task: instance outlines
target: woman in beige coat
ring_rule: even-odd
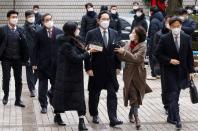
[[[125,61],[125,67],[123,72],[124,88],[124,105],[126,106],[130,105],[131,107],[129,115],[130,122],[134,123],[135,121],[136,127],[138,130],[140,127],[140,122],[138,116],[138,112],[139,106],[143,104],[142,103],[145,93],[151,92],[152,91],[148,85],[146,83],[146,71],[144,63],[144,59],[146,51],[146,45],[144,42],[146,38],[146,32],[144,28],[140,26],[136,26],[130,36],[130,42],[123,48],[116,48],[115,51],[118,52],[118,57],[119,55],[120,60]]]

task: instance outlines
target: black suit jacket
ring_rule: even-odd
[[[195,72],[194,71],[194,65],[192,49],[191,44],[191,37],[188,35],[182,32],[181,31],[180,38],[180,49],[178,53],[175,45],[174,40],[172,33],[172,32],[169,33],[161,37],[161,39],[156,50],[156,57],[157,57],[159,61],[163,66],[162,76],[165,82],[165,85],[170,91],[175,90],[173,91],[177,90],[177,87],[182,88],[186,88],[188,81],[189,73]],[[180,61],[180,64],[178,65],[174,65],[170,64],[170,60],[172,59],[176,59]]]
[[[100,29],[99,27],[88,32],[86,38],[86,43],[89,44],[95,42],[100,43],[100,46],[104,47],[102,52],[93,53],[90,59],[87,59],[85,62],[85,67],[86,71],[92,69],[94,74],[94,77],[90,77],[89,82],[88,89],[91,90],[100,90],[106,86],[104,85],[108,82],[112,82],[115,89],[118,90],[119,86],[116,76],[116,69],[121,69],[121,63],[118,59],[114,51],[114,45],[118,40],[119,37],[117,31],[114,30],[109,28],[108,32],[109,34],[108,48],[107,49],[104,45],[104,43]]]
[[[18,34],[19,32],[18,36],[20,40],[19,42],[20,44],[20,51],[21,59],[22,63],[27,63],[29,56],[27,43],[26,38],[24,31],[21,27],[18,26],[17,28]],[[2,60],[2,57],[5,49],[6,49],[8,37],[8,29],[9,29],[8,25],[3,25],[5,26],[0,27],[0,60]]]
[[[52,33],[53,31],[53,37],[52,39],[48,38],[48,36],[46,28],[43,27],[41,30],[36,33],[37,43],[36,41],[35,47],[33,53],[32,65],[36,65],[38,69],[37,69],[39,73],[44,73],[48,75],[52,73],[54,74],[55,73],[55,69],[57,60],[57,55],[59,44],[56,39],[60,34],[63,34],[63,32],[59,29],[55,27],[54,26]]]

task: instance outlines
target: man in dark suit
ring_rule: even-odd
[[[3,78],[2,77],[3,83],[3,87],[2,87],[4,92],[3,103],[5,105],[8,103],[9,91],[10,74],[11,68],[13,69],[15,82],[15,98],[16,96],[15,106],[24,107],[26,107],[25,106],[21,100],[22,86],[22,63],[27,63],[28,59],[28,50],[25,36],[22,28],[18,26],[17,27],[18,19],[18,12],[12,10],[7,13],[8,23],[8,24],[0,28],[0,57],[2,66]]]
[[[176,125],[176,128],[181,129],[182,126],[179,113],[179,106],[178,102],[181,89],[185,89],[187,86],[189,79],[193,79],[194,65],[193,61],[193,57],[191,45],[191,37],[183,32],[182,30],[181,32],[182,21],[180,18],[176,17],[172,17],[169,22],[171,30],[171,32],[163,36],[162,36],[156,51],[156,56],[161,64],[163,65],[163,72],[161,76],[164,81],[164,87],[166,87],[168,97],[168,115],[167,122]]]
[[[41,112],[42,113],[44,114],[47,113],[47,108],[48,102],[47,103],[48,84],[48,79],[50,80],[51,86],[51,91],[53,90],[54,82],[55,84],[56,67],[56,63],[58,47],[58,43],[57,43],[56,39],[58,35],[62,34],[62,31],[59,29],[53,26],[53,22],[52,17],[50,14],[46,14],[42,16],[42,21],[44,25],[43,29],[42,29],[36,33],[36,35],[37,41],[34,49],[33,58],[32,62],[33,68],[37,72],[39,80],[39,101],[42,109]]]
[[[113,44],[117,42],[118,35],[117,31],[108,28],[109,26],[110,19],[109,15],[105,10],[98,15],[98,21],[99,27],[88,32],[87,36],[86,37],[86,43],[89,44],[98,43],[99,46],[103,47],[103,50],[100,52],[93,53],[91,58],[85,61],[85,66],[87,73],[89,76],[89,82],[88,86],[89,92],[89,111],[91,116],[93,116],[93,122],[97,124],[99,123],[98,110],[98,105],[99,101],[100,93],[102,89],[106,89],[107,91],[107,105],[108,113],[110,121],[110,126],[114,126],[122,124],[123,122],[118,120],[117,117],[117,99],[116,92],[118,91],[119,85],[116,76],[116,70],[118,73],[121,67],[121,63],[114,52],[114,46]]]

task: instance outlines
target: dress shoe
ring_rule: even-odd
[[[43,114],[46,114],[47,112],[47,108],[43,107],[41,110],[42,115]]]
[[[123,123],[123,122],[116,119],[112,121],[111,120],[110,125],[111,127],[115,127],[117,125],[122,125]]]
[[[79,131],[88,130],[88,129],[85,124],[84,122],[84,118],[79,118],[79,123],[78,127]]]
[[[176,125],[176,121],[172,120],[168,118],[167,119],[167,123],[169,123],[175,125]]]
[[[97,116],[93,116],[93,118],[92,122],[96,124],[99,124],[99,117]]]
[[[36,94],[35,90],[31,90],[33,91],[30,91],[30,97],[35,97],[36,95]]]
[[[135,121],[136,129],[139,130],[141,126],[140,123],[140,121],[138,115],[134,115],[135,119]]]
[[[181,122],[176,122],[176,129],[179,130],[183,127],[182,126]]]
[[[19,101],[15,101],[15,106],[22,107],[24,108],[25,106],[21,100]]]
[[[66,125],[62,119],[60,114],[56,114],[54,117],[54,123],[55,123],[61,126],[65,126]]]
[[[2,101],[5,106],[8,102],[8,96],[5,95],[3,98],[3,101]]]

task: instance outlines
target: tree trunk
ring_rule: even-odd
[[[166,10],[166,13],[169,15],[175,15],[176,8],[177,9],[182,7],[183,0],[168,0],[168,6]]]

